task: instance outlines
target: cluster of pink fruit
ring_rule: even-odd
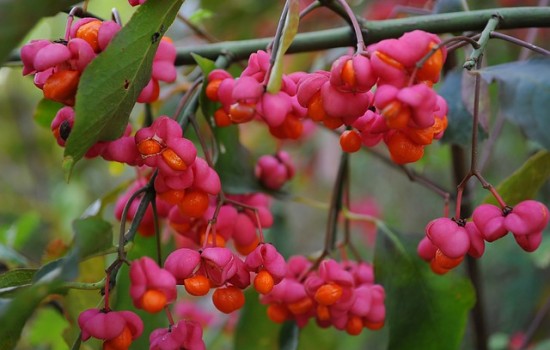
[[[83,18],[73,23],[69,16],[65,39],[52,42],[48,40],[35,40],[23,46],[21,50],[21,56],[24,66],[23,75],[34,74],[34,82],[37,87],[43,90],[44,98],[65,104],[56,114],[51,124],[51,130],[60,146],[64,146],[69,136],[75,121],[75,113],[73,108],[79,82],[83,71],[94,58],[104,50],[121,27],[113,21],[103,21],[93,18]],[[176,56],[176,49],[169,38],[163,37],[154,56],[152,71],[149,82],[143,89],[138,97],[137,102],[155,102],[159,96],[159,81],[171,82],[175,81],[177,74],[174,64]],[[131,127],[127,126],[123,138],[112,142],[106,141],[97,143],[88,150],[86,154],[88,158],[100,156],[108,160],[120,161],[133,165],[140,165],[128,151],[130,140]]]
[[[43,90],[44,98],[62,103],[68,106],[73,106],[81,74],[90,62],[105,49],[117,32],[121,29],[120,25],[112,21],[103,21],[88,17],[78,20],[73,24],[69,20],[65,39],[52,42],[44,39],[32,41],[21,48],[21,58],[24,64],[23,75],[34,74],[34,82],[37,87]],[[172,82],[176,79],[176,70],[174,64],[176,56],[176,50],[169,38],[165,37],[160,42],[154,58],[151,78],[149,82],[139,95],[138,102],[155,102],[159,96],[159,81]]]
[[[504,205],[500,207],[489,204],[482,204],[475,209],[472,216],[472,221],[459,220],[442,217],[431,221],[426,227],[426,235],[418,245],[418,253],[421,258],[429,262],[432,269],[435,273],[444,274],[460,264],[466,254],[479,259],[485,251],[485,241],[492,242],[504,236],[510,231],[513,235],[515,240],[522,249],[528,252],[533,252],[539,247],[542,240],[542,232],[548,224],[550,217],[549,209],[542,203],[534,200],[525,200],[512,207]]]
[[[226,247],[208,247],[199,251],[186,248],[177,249],[168,256],[162,269],[150,257],[143,257],[132,262],[130,268],[130,295],[136,308],[152,313],[160,312],[177,298],[177,285],[182,285],[189,294],[195,296],[204,296],[214,289],[212,300],[216,308],[224,313],[231,313],[241,308],[245,301],[243,290],[251,284],[251,275],[254,274],[253,284],[255,289],[262,294],[268,294],[285,276],[287,269],[285,260],[271,244],[260,243],[244,260]],[[143,322],[135,313],[128,311],[112,311],[108,309],[89,309],[80,314],[79,321],[83,340],[93,337],[104,340],[104,349],[117,350],[127,349],[133,340],[141,335],[143,328]],[[205,349],[202,339],[202,330],[196,322],[183,320],[167,329],[158,329],[150,334],[150,349]]]
[[[268,316],[275,322],[281,323],[290,320],[295,320],[300,327],[305,326],[309,319],[314,318],[319,326],[324,328],[332,326],[340,330],[344,330],[351,335],[359,335],[364,328],[377,330],[383,327],[385,320],[384,288],[380,285],[374,283],[374,276],[372,266],[364,262],[346,261],[338,262],[332,259],[322,260],[317,269],[312,267],[312,263],[302,256],[293,256],[288,261],[288,271],[280,283],[274,286],[272,291],[261,296],[261,302],[268,305]]]
[[[384,140],[395,163],[402,164],[416,161],[423,156],[425,146],[442,137],[447,125],[447,103],[430,87],[439,80],[440,71],[446,57],[445,47],[439,47],[440,39],[435,35],[417,30],[396,39],[384,40],[369,47],[367,51],[341,57],[334,62],[330,71],[319,71],[312,73],[296,72],[282,77],[281,90],[275,94],[266,91],[271,66],[269,54],[261,50],[251,55],[247,66],[236,80],[226,70],[217,69],[209,73],[206,94],[209,100],[221,103],[214,115],[216,124],[221,127],[237,123],[244,123],[255,119],[264,121],[273,136],[282,139],[298,139],[302,135],[304,119],[308,118],[316,122],[321,122],[331,130],[345,125],[348,130],[341,133],[340,143],[344,151],[355,152],[363,145],[373,146]],[[371,92],[376,85],[376,92]]]

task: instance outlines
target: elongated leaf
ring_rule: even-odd
[[[10,53],[21,41],[24,37],[37,23],[41,18],[45,17],[52,16],[63,10],[67,9],[73,4],[81,2],[77,0],[43,0],[39,1],[31,0],[2,0],[0,3],[0,63],[4,62]]]
[[[21,334],[21,332],[27,320],[33,313],[43,299],[48,295],[54,292],[59,286],[57,283],[49,284],[36,284],[22,291],[6,305],[0,309],[0,323],[3,325],[0,328],[0,349],[5,350],[11,350],[16,346]]]
[[[539,151],[525,162],[522,166],[496,187],[497,190],[506,203],[512,206],[524,200],[534,198],[540,188],[550,177],[550,152],[546,151]],[[485,203],[498,204],[493,196],[489,194],[484,201]]]
[[[113,238],[112,231],[112,227],[110,223],[98,217],[90,217],[88,218],[80,219],[73,221],[73,229],[75,233],[73,249],[78,249],[79,260],[83,260],[89,257],[97,255],[112,247],[112,242]]]
[[[382,238],[376,243],[375,264],[377,282],[383,285],[386,291],[387,327],[389,327],[389,350],[397,349],[420,350],[430,349],[451,350],[459,349],[465,329],[468,311],[474,304],[474,291],[469,281],[456,275],[452,272],[443,276],[436,275],[430,271],[428,264],[420,260],[412,249],[406,252],[396,247],[394,242],[389,240],[383,235],[378,236]]]
[[[153,59],[161,37],[172,23],[181,5],[183,0],[167,0],[163,1],[149,1],[139,7],[128,23],[113,39],[109,45],[85,70],[81,78],[76,98],[75,113],[75,122],[67,141],[65,151],[64,168],[70,172],[75,162],[82,158],[89,148],[99,140],[112,140],[120,137],[126,127],[130,113],[141,91],[150,79]]]
[[[35,273],[36,273],[36,269],[31,269],[23,268],[21,269],[16,269],[0,274],[0,289],[30,284]]]
[[[213,115],[218,107],[218,105],[207,98],[205,93],[206,85],[204,83],[199,100],[201,109],[212,129],[216,140],[216,145],[217,149],[215,163],[215,169],[219,175],[223,189],[228,193],[238,194],[243,193],[256,192],[260,190],[259,184],[254,175],[254,162],[248,149],[241,144],[239,128],[235,125],[224,127],[218,127],[215,123]],[[216,66],[213,61],[204,58],[197,55],[192,55],[206,77]]]
[[[288,10],[278,48],[273,66],[270,73],[268,85],[266,89],[268,93],[276,93],[280,90],[282,81],[282,68],[284,54],[291,44],[298,31],[300,9],[299,9],[299,0],[287,0]]]
[[[62,258],[50,262],[44,265],[37,271],[33,277],[33,283],[44,283],[56,281],[71,281],[77,278],[78,274],[78,255],[75,250],[73,250]]]
[[[521,128],[531,140],[536,141],[545,148],[550,149],[550,138],[547,133],[550,128],[550,116],[548,112],[550,108],[550,57],[525,61],[521,61],[488,67],[479,71],[482,78],[488,82],[497,81],[499,88],[499,105],[506,118]]]

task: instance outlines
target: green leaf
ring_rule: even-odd
[[[298,347],[299,333],[300,335],[299,329],[295,321],[288,321],[283,324],[279,336],[279,350],[296,350]]]
[[[219,152],[215,165],[215,169],[219,175],[222,185],[224,191],[231,194],[235,194],[256,192],[261,190],[257,180],[254,175],[254,161],[249,150],[240,143],[239,138],[240,133],[237,125],[234,125],[222,128],[216,128],[214,132],[218,146]]]
[[[4,288],[9,287],[22,285],[31,283],[33,277],[37,270],[28,268],[22,268],[20,269],[16,269],[8,271],[4,273],[0,274],[0,288]]]
[[[234,337],[234,349],[245,350],[255,350],[259,349],[266,350],[273,350],[280,349],[278,345],[278,335],[282,325],[273,322],[267,317],[266,310],[266,306],[259,303],[257,292],[249,288],[245,293],[245,305],[241,311],[239,320]]]
[[[36,24],[41,18],[45,17],[52,16],[63,10],[67,9],[73,4],[80,2],[75,0],[43,0],[39,1],[31,0],[2,0],[0,3],[0,63],[4,62],[7,58],[12,50],[22,41],[25,36]]]
[[[213,12],[207,9],[205,9],[199,8],[189,16],[188,20],[192,23],[196,25],[198,25],[205,20],[212,18],[215,14]]]
[[[87,217],[89,218],[80,219],[73,221],[73,229],[75,233],[73,249],[77,249],[78,251],[79,260],[83,260],[90,257],[98,255],[112,247],[113,234],[112,233],[112,227],[110,223],[98,217]]]
[[[113,140],[121,136],[127,125],[130,113],[141,91],[150,79],[153,59],[162,36],[174,20],[183,0],[149,1],[139,7],[128,23],[113,39],[107,48],[95,59],[88,66],[81,77],[76,98],[75,113],[75,122],[67,141],[65,150],[64,169],[69,172],[77,161],[82,158],[89,148],[97,142],[104,140]]]
[[[378,283],[384,286],[386,293],[386,323],[389,328],[389,350],[398,349],[418,350],[431,349],[446,350],[459,349],[465,329],[468,311],[474,304],[475,300],[473,288],[468,280],[459,276],[452,272],[443,276],[436,275],[430,271],[428,264],[419,259],[413,249],[409,249],[405,252],[398,247],[394,241],[381,234],[376,246],[375,259],[375,275]]]
[[[254,174],[254,161],[248,149],[240,143],[240,133],[237,125],[233,125],[225,127],[217,127],[213,118],[213,114],[218,107],[218,105],[207,98],[205,93],[206,85],[204,83],[199,100],[201,109],[212,129],[216,141],[217,157],[214,161],[215,163],[215,169],[220,177],[221,182],[224,192],[235,194],[255,192],[262,190]],[[216,67],[215,62],[194,54],[193,57],[201,69],[205,77]]]
[[[78,255],[73,252],[68,254],[65,257],[52,261],[44,265],[37,271],[33,277],[33,283],[42,283],[54,281],[70,281],[75,279],[78,275]]]
[[[43,308],[38,311],[36,316],[29,324],[29,333],[28,337],[29,343],[37,348],[41,347],[48,346],[48,349],[55,350],[67,350],[68,346],[65,342],[62,336],[64,329],[70,326],[68,321],[56,310],[52,308]]]
[[[540,151],[531,157],[518,169],[495,188],[506,203],[512,206],[524,200],[534,198],[541,187],[550,177],[550,152],[546,151]],[[489,203],[497,205],[497,203],[493,196],[488,194],[483,203]]]
[[[51,123],[55,117],[56,114],[64,105],[60,103],[46,99],[42,99],[38,104],[34,112],[34,121],[41,126],[50,129]]]
[[[461,93],[462,89],[463,79],[462,69],[450,71],[445,77],[445,79],[441,84],[438,93],[446,100],[449,109],[447,117],[448,119],[448,125],[441,142],[443,142],[461,145],[469,145],[471,142],[472,126],[473,117],[464,104]],[[481,128],[479,131],[479,139],[485,138],[486,134]]]
[[[279,40],[277,53],[271,71],[266,89],[268,93],[276,93],[281,89],[283,71],[282,73],[283,58],[285,53],[290,46],[296,35],[298,30],[300,10],[298,0],[287,0],[288,8],[280,40]]]
[[[21,332],[28,318],[31,317],[35,310],[43,299],[50,294],[54,293],[59,286],[57,283],[40,283],[23,290],[13,299],[6,305],[0,309],[0,323],[3,325],[0,328],[0,349],[5,350],[9,350],[14,349],[21,335]]]
[[[10,287],[16,287],[31,284],[33,277],[37,270],[35,269],[21,268],[23,269],[16,269],[8,271],[0,275],[0,292],[3,292],[3,289],[7,288],[8,289],[13,289]]]
[[[480,70],[481,77],[488,82],[496,81],[499,87],[499,104],[501,111],[507,119],[521,128],[531,140],[536,141],[545,148],[550,149],[550,139],[547,134],[550,129],[550,116],[548,112],[550,108],[550,58],[540,58],[526,61],[519,61],[490,67]]]
[[[195,61],[201,70],[204,76],[206,77],[212,70],[216,69],[216,67],[215,62],[211,60],[194,53],[190,53]]]

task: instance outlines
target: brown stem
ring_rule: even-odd
[[[157,209],[156,202],[156,200],[152,200],[151,203],[153,216],[154,228],[155,235],[156,241],[156,246],[157,264],[162,267],[162,257],[161,236],[160,227]],[[154,192],[154,188],[153,186],[153,190]]]
[[[362,31],[355,14],[350,7],[346,0],[338,0],[339,3],[345,11],[347,15],[352,26],[353,31],[356,37],[356,52],[361,53],[366,50],[366,48]]]
[[[202,38],[211,43],[218,42],[219,42],[219,40],[193,23],[186,17],[179,13],[178,12],[177,17],[177,18],[187,25],[196,35]]]
[[[545,56],[550,56],[550,51],[547,50],[538,46],[522,40],[505,34],[494,31],[490,33],[490,37],[499,39],[504,40],[510,42],[514,44],[530,50],[536,52]]]
[[[300,12],[299,18],[301,19],[306,16],[314,10],[322,6],[320,2],[319,1],[315,1],[310,4],[304,9]]]
[[[466,257],[466,267],[468,275],[474,287],[476,298],[476,303],[471,312],[472,329],[474,333],[475,341],[475,349],[480,350],[488,350],[488,340],[484,310],[485,310],[483,298],[483,287],[477,260],[468,255]],[[472,210],[472,204],[468,189],[463,180],[468,175],[467,173],[465,152],[463,148],[457,145],[451,147],[453,166],[454,181],[457,185],[464,183],[462,187],[459,191],[463,192],[460,203],[457,203],[459,214],[465,217],[469,216]]]
[[[330,204],[326,229],[324,247],[323,252],[329,255],[335,247],[338,216],[342,208],[342,203],[344,184],[348,169],[349,153],[343,152],[341,156],[340,163],[338,169],[337,175],[335,180]]]
[[[367,151],[382,161],[389,166],[395,168],[401,169],[411,182],[416,182],[421,185],[440,196],[445,200],[448,201],[453,198],[449,190],[445,189],[441,186],[430,179],[403,165],[397,165],[387,157],[378,151],[368,147]]]

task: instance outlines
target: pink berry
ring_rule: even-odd
[[[470,241],[465,228],[459,225],[454,221],[448,218],[438,218],[429,223],[426,228],[426,234],[434,246],[440,249],[444,255],[450,258],[458,258],[464,256],[468,251],[470,247]]]
[[[502,237],[508,233],[508,231],[504,224],[505,219],[500,208],[490,204],[482,204],[475,209],[472,216],[472,220],[481,234],[487,242],[492,242]]]

